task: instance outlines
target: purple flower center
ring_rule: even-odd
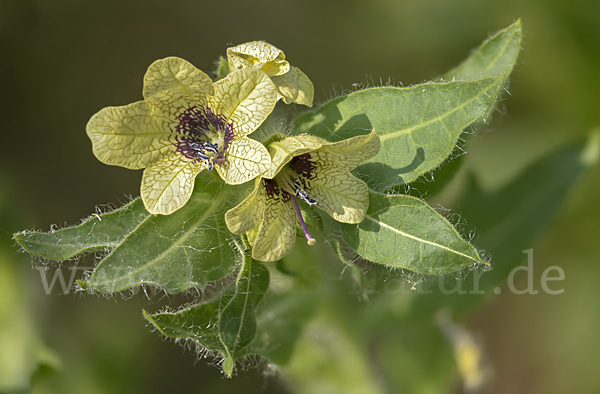
[[[273,179],[264,179],[263,177],[262,181],[266,191],[268,198],[274,199],[283,202],[289,201],[291,197],[289,193],[282,191],[277,182]]]
[[[316,176],[314,172],[316,166],[310,154],[306,153],[301,155],[296,156],[280,171],[279,175],[275,177],[280,183],[280,185],[284,190],[300,199],[310,205],[314,205],[319,202],[315,199],[310,197],[307,191],[308,186],[308,181],[314,179]]]
[[[192,106],[179,115],[178,119],[178,123],[175,129],[177,135],[177,151],[189,159],[205,162],[209,170],[213,169],[213,164],[223,164],[226,159],[227,149],[234,137],[233,124],[227,122],[224,116],[215,114],[210,108],[205,108],[202,106]]]
[[[302,176],[307,179],[314,179],[315,176],[313,171],[316,167],[314,163],[311,159],[310,153],[306,153],[301,155],[296,156],[287,164],[289,168],[293,169],[297,174]]]

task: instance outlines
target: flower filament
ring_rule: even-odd
[[[291,200],[295,208],[298,217],[305,236],[307,239],[307,244],[313,246],[316,242],[316,240],[312,237],[308,231],[306,224],[303,219],[300,209],[297,202],[294,197],[294,196],[289,195],[291,196]]]
[[[309,245],[314,245],[316,241],[309,233],[301,212],[295,197],[298,197],[309,205],[319,204],[317,200],[309,196],[306,190],[306,179],[313,178],[312,170],[314,169],[314,165],[310,160],[310,154],[304,154],[295,157],[285,166],[284,166],[271,182],[276,185],[271,185],[271,189],[275,187],[286,193],[293,204],[301,226],[305,236]],[[269,194],[269,188],[266,193]]]

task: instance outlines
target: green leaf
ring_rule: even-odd
[[[197,187],[189,202],[182,208],[171,215],[150,215],[139,198],[121,208],[109,213],[91,216],[80,225],[47,233],[25,231],[14,235],[15,240],[30,253],[54,260],[65,260],[83,252],[106,250],[112,251],[98,264],[88,282],[78,281],[83,288],[90,287],[100,291],[113,292],[141,284],[155,285],[173,293],[195,286],[202,288],[209,282],[220,279],[233,272],[238,253],[232,243],[232,237],[226,228],[223,217],[229,195],[228,190],[220,190],[219,184],[212,181],[210,175],[200,175],[196,183]]]
[[[472,176],[458,204],[461,217],[478,231],[477,244],[492,256],[492,269],[486,272],[474,270],[459,278],[448,275],[420,283],[417,292],[405,292],[403,296],[404,300],[412,303],[412,308],[405,309],[412,311],[411,318],[418,314],[428,315],[442,308],[450,310],[455,314],[480,303],[484,299],[494,295],[496,288],[500,290],[515,267],[522,265],[528,256],[522,251],[534,248],[536,241],[547,229],[561,210],[573,189],[584,174],[597,163],[600,150],[600,139],[598,134],[594,134],[586,140],[579,140],[561,147],[534,162],[513,180],[496,190],[490,191],[482,191],[476,178]],[[406,277],[391,278],[389,272],[379,273],[388,279],[388,287],[390,282],[405,283]],[[382,294],[381,302],[387,303],[388,294]],[[380,308],[383,314],[386,309]]]
[[[365,259],[392,267],[404,268],[426,274],[441,274],[455,271],[465,267],[484,262],[474,247],[464,240],[460,236],[451,224],[423,201],[412,196],[400,195],[386,195],[371,191],[370,206],[363,222],[358,225],[341,224],[343,239],[353,249]]]
[[[519,19],[515,23],[491,36],[464,61],[458,66],[446,74],[441,78],[447,80],[473,80],[486,77],[503,75],[507,77],[511,74],[519,54],[522,41],[522,27]],[[411,187],[416,195],[423,196],[433,196],[440,192],[456,174],[463,164],[464,154],[454,158],[450,158],[432,173],[432,181],[425,181],[419,184],[412,183]],[[457,150],[464,151],[464,148],[476,130],[483,126],[483,119],[480,119],[467,127],[473,133],[463,133],[457,144]]]
[[[467,59],[458,66],[450,71],[441,78],[445,79],[472,80],[487,77],[501,75],[509,76],[516,62],[522,43],[522,27],[520,18],[510,26],[496,33],[483,42]]]
[[[256,336],[256,325],[255,310],[266,292],[269,285],[269,272],[263,265],[247,256],[236,280],[234,289],[214,301],[193,305],[175,312],[164,312],[151,315],[144,311],[144,317],[156,327],[163,335],[173,338],[183,338],[193,340],[205,349],[218,352],[224,359],[222,367],[228,377],[232,376],[235,360],[249,353],[248,346]]]
[[[395,186],[386,190],[386,194],[407,194],[428,199],[442,192],[445,188],[454,178],[465,162],[465,154],[454,158],[450,158],[444,162],[432,172],[410,184],[409,189],[402,185]],[[461,137],[461,141],[457,143],[457,149],[463,151],[466,139],[467,138]]]
[[[332,100],[314,111],[300,117],[296,123],[296,132],[313,134],[331,141],[337,141],[368,132],[374,128],[381,139],[381,148],[378,154],[357,170],[373,189],[380,190],[399,184],[412,182],[421,175],[439,166],[452,152],[460,135],[464,128],[487,115],[493,107],[502,84],[503,76],[497,76],[474,81],[457,81],[445,83],[430,83],[404,88],[383,87],[364,90]]]
[[[230,196],[229,189],[221,189],[221,183],[210,182],[210,175],[201,175],[196,181],[197,187],[187,204],[182,208],[170,215],[150,215],[113,250],[98,265],[87,282],[79,282],[84,289],[90,287],[102,292],[116,292],[136,285],[147,284],[159,287],[170,293],[176,293],[193,286],[202,288],[209,282],[221,279],[232,272],[241,254],[234,245],[232,236],[227,230],[223,216]]]
[[[255,310],[266,292],[269,285],[269,273],[263,264],[247,257],[246,262],[240,273],[236,282],[235,292],[221,312],[219,322],[219,338],[225,350],[226,358],[223,365],[223,370],[231,378],[235,360],[242,355],[242,349],[249,345],[256,335],[256,325]]]
[[[141,199],[137,198],[128,204],[112,212],[99,215],[95,214],[84,220],[80,225],[46,233],[34,231],[25,231],[14,234],[14,238],[24,249],[33,254],[53,260],[64,260],[69,259],[78,254],[84,252],[94,251],[117,247],[124,239],[151,215],[145,209]]]

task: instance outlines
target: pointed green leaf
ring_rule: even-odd
[[[255,310],[263,297],[269,285],[269,272],[262,264],[247,257],[236,280],[235,287],[229,292],[214,301],[193,305],[175,312],[162,312],[151,315],[144,311],[144,317],[154,325],[163,335],[173,338],[182,338],[191,339],[207,350],[218,352],[224,359],[222,367],[228,377],[232,376],[235,360],[249,353],[248,346],[256,336],[256,325]]]
[[[502,84],[503,76],[497,76],[474,81],[457,81],[446,83],[430,83],[404,88],[383,87],[364,90],[332,100],[314,111],[300,117],[296,122],[297,132],[313,134],[331,141],[337,141],[368,132],[374,128],[381,139],[381,149],[377,155],[356,170],[369,182],[371,187],[380,190],[398,184],[412,182],[421,175],[437,167],[450,155],[456,144],[457,140],[464,128],[487,115],[493,107]]]
[[[162,334],[171,338],[183,338],[192,340],[197,342],[205,349],[213,351],[220,350],[223,354],[223,350],[219,338],[219,332],[214,328],[218,326],[220,303],[218,298],[217,300],[193,305],[183,309],[173,312],[166,311],[154,314],[150,314],[143,309],[143,316]]]
[[[515,267],[525,264],[527,256],[523,251],[534,248],[536,240],[545,232],[560,211],[579,180],[592,166],[597,165],[600,148],[600,139],[598,134],[593,134],[589,139],[575,141],[549,153],[532,164],[507,184],[494,191],[483,191],[473,176],[458,203],[462,218],[478,232],[478,245],[493,257],[491,270],[484,272],[473,270],[462,277],[446,276],[421,283],[416,293],[404,293],[404,299],[409,302],[408,296],[412,298],[413,307],[406,309],[413,311],[412,318],[417,314],[429,315],[443,307],[457,313],[467,308],[478,304],[485,298],[492,296],[496,287],[505,285],[508,277]],[[381,272],[387,279],[391,279],[389,272]],[[398,277],[399,281],[405,282],[405,277]]]
[[[171,215],[151,215],[131,233],[109,254],[98,265],[87,282],[79,282],[85,288],[90,287],[102,292],[116,292],[136,285],[145,284],[157,286],[171,293],[175,293],[193,286],[203,288],[208,282],[218,280],[231,273],[240,254],[232,243],[232,236],[226,228],[223,217],[229,195],[228,189],[220,190],[220,184],[210,182],[210,174],[199,177],[195,191],[186,205]]]
[[[491,36],[479,47],[461,64],[446,74],[441,78],[447,80],[474,80],[486,77],[504,75],[506,79],[514,68],[520,49],[522,41],[522,27],[519,19],[515,23]],[[462,166],[465,156],[461,155],[445,162],[432,173],[431,181],[425,181],[419,184],[412,184],[410,189],[414,189],[414,195],[425,196],[431,196],[439,193],[454,176]],[[464,147],[468,142],[473,134],[465,133],[458,142],[456,151],[464,151]],[[483,125],[483,118],[467,126],[471,130],[476,130]]]
[[[174,214],[165,216],[148,214],[139,198],[121,208],[109,213],[92,215],[80,225],[47,233],[25,231],[14,235],[15,240],[30,253],[54,260],[66,260],[82,252],[111,250],[95,269],[88,282],[79,281],[81,287],[91,287],[99,291],[112,292],[142,284],[151,284],[176,293],[192,286],[204,287],[206,283],[220,279],[232,272],[238,254],[230,243],[231,235],[226,229],[223,218],[224,205],[229,195],[227,191],[221,191],[216,183],[211,183],[211,175],[204,174],[198,179],[195,193],[186,206]]]
[[[227,302],[220,314],[219,325],[219,339],[225,351],[226,358],[222,368],[228,377],[232,376],[235,360],[245,354],[242,350],[255,338],[257,325],[255,315],[255,310],[267,290],[269,283],[269,273],[262,263],[247,257],[246,262],[240,273],[236,282],[235,292]]]
[[[106,292],[113,292],[141,284],[149,284],[162,288],[171,293],[182,291],[193,286],[203,288],[208,282],[218,280],[226,276],[233,270],[237,256],[235,248],[231,243],[231,236],[227,231],[222,218],[225,196],[218,196],[213,199],[213,193],[197,193],[184,208],[169,216],[154,216],[143,224],[97,266],[89,280],[83,286]]]
[[[46,233],[34,231],[25,231],[15,234],[14,238],[24,249],[33,254],[52,260],[65,260],[83,252],[102,250],[116,247],[133,231],[151,215],[145,209],[141,199],[137,198],[128,204],[114,211],[100,215],[94,214],[85,220],[79,225]]]
[[[474,247],[464,240],[460,236],[451,224],[422,200],[407,195],[386,195],[372,192],[370,196],[370,206],[364,221],[358,225],[341,224],[345,242],[365,259],[392,267],[399,267],[426,274],[442,274],[458,270],[465,267],[484,262]]]
[[[463,62],[458,66],[443,76],[443,79],[448,79],[473,80],[491,76],[502,75],[508,76],[512,71],[521,48],[522,40],[522,27],[520,19],[508,27],[496,33],[490,37],[479,47]]]

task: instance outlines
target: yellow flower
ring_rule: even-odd
[[[290,66],[282,51],[268,43],[261,41],[255,41],[238,45],[227,49],[228,61],[231,69],[258,69],[266,73],[273,81],[277,87],[278,91],[278,98],[282,98],[286,104],[294,103],[312,106],[314,97],[314,88],[312,82],[299,68]]]
[[[87,133],[92,141],[94,153],[99,160],[107,164],[121,166],[131,169],[145,169],[142,180],[141,196],[147,210],[154,214],[169,214],[182,207],[191,195],[196,175],[205,169],[210,170],[214,167],[226,183],[239,184],[250,180],[270,169],[271,161],[268,152],[262,144],[247,137],[269,116],[277,101],[277,90],[272,81],[262,72],[251,69],[236,71],[214,84],[206,74],[183,59],[174,56],[153,62],[144,76],[143,100],[124,106],[104,108],[93,116],[87,124]]]
[[[363,220],[369,204],[369,190],[367,185],[349,172],[361,163],[376,155],[379,149],[379,139],[374,132],[333,143],[314,136],[302,135],[287,138],[269,145],[268,149],[273,161],[273,167],[255,180],[255,188],[247,198],[225,214],[226,223],[230,231],[236,234],[247,234],[249,242],[253,246],[252,257],[262,261],[274,261],[282,258],[290,252],[296,240],[296,215],[308,242],[311,246],[315,241],[310,235],[302,217],[296,198],[325,211],[335,220],[345,223],[359,223]]]

